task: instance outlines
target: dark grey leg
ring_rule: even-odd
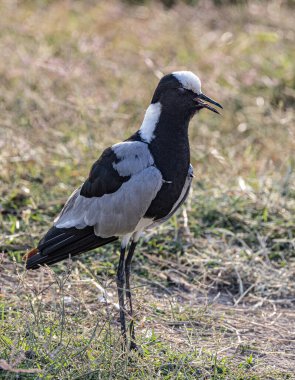
[[[126,296],[128,299],[129,304],[129,308],[128,313],[130,317],[130,337],[131,335],[130,349],[137,349],[137,347],[135,341],[135,332],[134,325],[133,312],[132,301],[130,285],[130,279],[131,263],[132,259],[137,243],[138,242],[132,241],[129,249],[127,257],[125,263],[126,288]]]
[[[125,316],[125,312],[124,308],[125,308],[124,300],[124,296],[125,274],[125,256],[126,246],[121,246],[120,256],[119,263],[117,271],[117,286],[118,296],[120,311],[121,335],[122,334],[124,340],[125,348],[127,345],[126,327]]]

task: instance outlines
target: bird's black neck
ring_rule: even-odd
[[[188,172],[190,160],[190,152],[188,134],[188,128],[190,117],[178,112],[174,110],[162,108],[157,122],[153,131],[153,138],[147,142],[141,137],[141,129],[127,140],[146,142],[153,157],[155,166],[159,169],[162,175],[164,182],[161,189],[147,211],[145,216],[157,219],[164,217],[168,214],[179,197],[183,188]]]
[[[188,134],[188,128],[190,119],[190,115],[183,114],[174,109],[169,109],[162,107],[159,117],[153,131],[153,138],[148,142],[149,148],[154,159],[155,164],[164,175],[166,180],[171,180],[181,172],[183,171],[183,175],[187,174],[190,158],[190,154]],[[129,138],[128,140],[144,141],[141,135],[141,129],[139,131]]]
[[[163,109],[162,111],[154,132],[154,138],[149,145],[150,150],[154,158],[156,166],[159,168],[166,178],[164,180],[171,180],[183,170],[185,176],[189,165],[190,155],[188,133],[189,118],[178,114],[172,110],[167,110]]]

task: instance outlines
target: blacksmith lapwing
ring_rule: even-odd
[[[121,249],[117,277],[117,284],[120,313],[121,330],[125,344],[127,343],[125,313],[129,313],[130,321],[131,348],[136,348],[130,286],[130,267],[133,254],[141,233],[146,229],[157,225],[169,219],[185,200],[188,194],[193,176],[193,169],[190,163],[190,152],[188,134],[188,126],[191,119],[197,111],[205,108],[218,113],[209,103],[221,108],[222,106],[202,93],[200,79],[190,71],[178,71],[163,77],[158,84],[139,130],[129,138],[106,149],[92,167],[89,176],[82,186],[75,190],[66,203],[61,212],[54,221],[53,225],[39,243],[37,248],[31,250],[26,256],[26,268],[35,269],[44,264],[49,265],[120,239]],[[127,312],[125,306],[125,293],[128,300],[129,306]],[[129,251],[125,259],[125,251],[130,242]]]

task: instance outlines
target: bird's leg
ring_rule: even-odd
[[[125,318],[124,301],[124,297],[125,271],[125,257],[126,245],[121,244],[121,247],[119,263],[117,271],[117,279],[116,277],[117,285],[118,296],[120,311],[120,312],[121,333],[123,337],[125,348],[127,345],[126,325]]]
[[[133,314],[132,301],[130,285],[130,279],[131,263],[132,259],[137,243],[138,242],[133,240],[131,243],[125,263],[126,288],[126,296],[128,299],[129,304],[129,308],[128,313],[130,317],[130,337],[131,335],[130,349],[137,349],[137,347],[135,341],[135,334],[134,323]]]

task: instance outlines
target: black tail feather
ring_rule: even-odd
[[[93,227],[89,227],[82,229],[71,228],[65,229],[67,228],[60,229],[53,226],[44,237],[43,237],[38,246],[38,253],[34,254],[27,259],[26,266],[27,269],[36,269],[41,265],[50,265],[58,262],[71,256],[71,257],[117,240],[117,237],[102,238],[95,235],[94,232]]]

